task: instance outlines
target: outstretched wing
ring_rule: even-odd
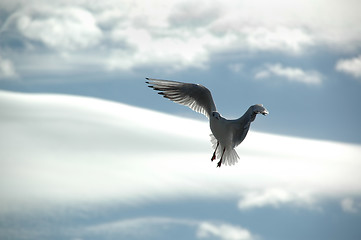
[[[195,111],[203,114],[209,118],[213,111],[217,111],[210,91],[205,87],[199,84],[185,83],[174,81],[145,78],[149,81],[145,82],[150,85],[148,86],[160,92],[157,93],[175,102],[189,107]]]

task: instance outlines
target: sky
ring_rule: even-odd
[[[361,101],[361,33],[360,1],[353,0],[273,1],[258,0],[248,1],[85,1],[40,1],[2,0],[0,4],[0,58],[1,170],[0,235],[7,239],[167,239],[171,236],[188,239],[360,239],[361,207],[360,169],[361,113],[358,109]],[[145,85],[145,77],[200,83],[210,89],[219,112],[226,118],[238,118],[253,104],[262,104],[270,111],[270,115],[257,117],[247,138],[237,149],[241,159],[236,166],[217,169],[208,159],[211,152],[207,118],[184,107],[161,98]],[[173,127],[169,122],[179,123]]]

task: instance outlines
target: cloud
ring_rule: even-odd
[[[299,68],[286,67],[282,66],[283,65],[278,63],[276,64],[269,64],[265,66],[265,69],[259,71],[255,74],[255,78],[257,79],[261,79],[268,78],[273,76],[280,77],[284,78],[291,82],[297,82],[306,84],[311,85],[318,85],[322,83],[322,75],[316,71],[305,71]]]
[[[223,240],[250,240],[255,239],[253,235],[246,229],[242,228],[241,227],[232,225],[219,223],[220,224],[215,224],[208,222],[204,222],[199,225],[197,233],[197,237],[201,239],[208,238],[212,238],[216,237]]]
[[[10,19],[16,25],[19,32],[23,34],[27,38],[35,41],[39,41],[52,49],[58,51],[65,51],[80,50],[86,48],[94,47],[101,39],[102,33],[96,24],[93,14],[83,8],[75,7],[59,7],[55,8],[45,5],[27,8],[14,13]]]
[[[187,219],[183,219],[160,217],[142,217],[138,218],[125,219],[108,223],[98,224],[99,225],[88,226],[83,229],[77,230],[82,234],[86,236],[105,236],[114,238],[118,238],[122,236],[130,236],[135,237],[148,238],[155,235],[159,235],[161,231],[162,232],[166,232],[165,228],[166,229],[173,227],[178,227],[182,226],[194,228],[198,225],[198,221]]]
[[[239,205],[241,209],[266,206],[280,206],[284,204],[295,204],[295,206],[314,206],[321,199],[347,195],[351,197],[361,195],[361,186],[358,180],[360,163],[361,146],[287,137],[254,132],[249,133],[246,140],[239,147],[238,152],[242,160],[235,166],[218,168],[209,160],[212,153],[209,138],[209,128],[206,122],[181,118],[116,103],[89,98],[53,95],[20,94],[0,92],[0,129],[3,134],[0,140],[0,163],[3,167],[0,176],[0,190],[2,202],[0,212],[22,211],[26,209],[44,209],[59,206],[93,204],[115,201],[120,205],[137,205],[151,202],[166,201],[188,198],[240,198]]]
[[[358,212],[361,207],[361,203],[355,203],[355,201],[351,198],[344,198],[341,202],[341,206],[342,210],[348,213],[358,213]]]
[[[85,236],[91,236],[93,237],[98,235],[116,238],[122,236],[150,237],[162,234],[166,234],[167,231],[172,228],[185,228],[194,231],[197,238],[202,239],[212,238],[210,239],[218,238],[222,240],[249,240],[254,239],[253,234],[248,230],[239,226],[229,224],[224,222],[204,221],[199,220],[178,218],[158,217],[143,217],[139,218],[126,219],[97,225],[89,226],[79,231],[81,233]]]
[[[163,37],[160,38],[156,37],[146,29],[118,28],[113,31],[112,38],[115,41],[123,41],[131,48],[127,49],[115,49],[114,53],[112,53],[108,62],[108,67],[111,69],[122,69],[124,70],[131,69],[137,66],[160,65],[165,64],[171,66],[171,70],[178,70],[189,67],[204,68],[209,59],[209,54],[208,47],[212,47],[219,46],[223,40],[227,43],[227,39],[219,39],[205,32],[201,32],[193,35],[186,38],[180,35],[174,35],[166,33]]]
[[[171,13],[168,18],[170,24],[174,26],[181,27],[195,27],[195,28],[209,25],[216,20],[221,17],[222,12],[222,8],[218,6],[221,6],[221,2],[216,1],[212,3],[208,1],[200,1],[196,3],[192,1],[182,1],[172,6]],[[198,6],[202,6],[201,8]]]
[[[0,55],[0,80],[3,79],[11,79],[19,77],[15,70],[13,63],[10,60],[3,58]]]
[[[117,219],[116,217],[109,221],[102,219],[96,219],[84,222],[80,221],[75,224],[53,223],[43,222],[32,219],[29,221],[34,224],[31,228],[23,225],[20,232],[19,227],[7,226],[0,226],[1,231],[0,236],[5,237],[10,236],[17,239],[25,239],[54,238],[54,236],[64,239],[167,239],[175,233],[187,233],[188,239],[205,239],[209,238],[213,239],[217,238],[223,240],[252,240],[254,235],[248,230],[239,226],[226,223],[228,222],[216,221],[200,220],[189,218],[163,217],[150,216],[132,217]],[[57,221],[48,216],[48,222]],[[56,217],[61,218],[61,214],[56,215]],[[38,227],[39,221],[42,228]],[[72,218],[67,220],[71,222]]]
[[[235,73],[238,73],[242,71],[244,67],[245,66],[241,63],[233,63],[228,65],[229,70],[230,70]]]
[[[357,56],[359,57],[355,57],[350,59],[342,59],[337,62],[335,68],[338,71],[343,72],[347,74],[349,74],[356,78],[361,78],[361,55]]]
[[[261,191],[251,191],[244,193],[241,199],[238,204],[238,207],[242,210],[270,206],[274,207],[278,207],[285,204],[290,204],[302,206],[308,206],[308,207],[312,206],[314,201],[307,193],[293,192],[284,189],[271,188]]]
[[[43,216],[38,227],[34,230],[26,227],[20,232],[16,226],[1,226],[1,231],[7,236],[22,236],[13,238],[37,239],[41,236],[53,236],[55,228],[69,239],[79,238],[86,239],[96,236],[107,238],[154,236],[182,229],[200,239],[257,239],[256,233],[242,226],[221,221],[160,217],[139,216],[137,210],[136,217],[120,219],[118,213],[123,215],[123,211],[108,213],[115,209],[140,209],[159,204],[198,200],[229,204],[229,200],[239,199],[238,206],[241,211],[257,208],[290,206],[317,209],[325,199],[342,199],[346,194],[351,200],[361,196],[361,185],[359,177],[361,146],[350,144],[287,137],[251,131],[237,150],[242,160],[233,167],[224,166],[220,169],[210,161],[212,151],[208,136],[209,128],[208,123],[173,116],[117,103],[91,98],[46,94],[23,94],[0,91],[0,148],[0,214],[0,221],[7,222],[11,219],[34,219],[28,216]],[[66,219],[77,221],[86,217],[94,220],[63,224]],[[355,202],[344,203],[347,209],[359,208]]]
[[[360,48],[360,28],[356,26],[350,30],[349,26],[361,20],[357,11],[359,3],[355,0],[348,3],[341,1],[311,1],[296,1],[291,4],[280,1],[269,2],[264,0],[254,1],[203,1],[197,4],[191,1],[169,1],[165,3],[161,1],[122,1],[122,5],[116,1],[108,0],[97,3],[90,1],[73,1],[71,5],[66,2],[59,1],[38,1],[35,8],[32,3],[25,1],[13,1],[17,3],[0,3],[9,15],[0,31],[15,33],[2,35],[8,37],[16,35],[27,47],[27,57],[46,53],[48,59],[56,59],[61,64],[73,66],[73,71],[79,71],[79,65],[85,61],[91,66],[105,70],[116,70],[129,71],[142,67],[166,70],[170,72],[193,68],[204,69],[208,67],[213,55],[220,53],[269,52],[300,56],[307,53],[310,48],[329,46],[329,50],[339,49],[336,51],[355,52]],[[321,19],[315,4],[325,11]],[[45,45],[51,52],[44,53],[41,44]],[[311,82],[317,81],[318,77],[311,77]],[[22,59],[13,59],[16,64]]]
[[[283,27],[276,27],[276,29],[269,29],[260,27],[253,29],[254,28],[245,29],[248,44],[251,49],[260,50],[265,50],[279,52],[284,52],[294,54],[301,54],[306,46],[310,46],[314,44],[311,36],[301,29],[291,29]]]

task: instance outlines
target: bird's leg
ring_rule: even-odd
[[[211,160],[212,162],[216,157],[216,152],[219,145],[219,142],[217,142],[217,145],[214,152],[212,157]]]
[[[224,147],[221,157],[220,161],[217,163],[217,167],[221,167],[223,156],[225,151],[225,147]]]

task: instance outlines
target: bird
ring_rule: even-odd
[[[233,165],[238,162],[239,157],[235,149],[245,138],[250,128],[251,123],[255,120],[257,114],[267,115],[270,112],[261,104],[257,104],[250,106],[246,112],[240,118],[229,120],[221,116],[217,110],[211,94],[210,90],[201,84],[178,82],[178,81],[165,80],[150,78],[146,78],[146,84],[151,88],[155,90],[164,97],[176,103],[187,106],[197,112],[204,114],[209,120],[210,128],[212,133],[210,134],[212,146],[214,150],[211,160],[220,159],[217,164],[217,167],[221,167],[222,164],[227,165]]]

